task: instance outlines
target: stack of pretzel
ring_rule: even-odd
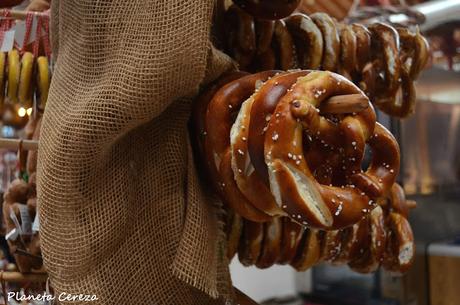
[[[383,207],[378,206],[367,216],[355,225],[343,229],[326,231],[304,227],[286,217],[275,218],[265,223],[259,223],[246,220],[235,214],[229,213],[227,232],[228,241],[227,255],[230,260],[237,253],[241,263],[246,266],[254,265],[260,268],[267,268],[277,264],[289,264],[298,271],[304,271],[313,266],[324,262],[334,265],[342,265],[347,264],[353,270],[360,273],[366,273],[375,272],[381,265],[386,270],[396,274],[400,274],[406,272],[412,264],[414,257],[413,234],[407,218],[409,209],[415,206],[414,202],[405,200],[404,192],[398,184],[394,184],[388,198],[382,201]]]
[[[37,166],[37,151],[30,151],[26,154],[22,151],[19,152],[20,177],[11,182],[4,194],[3,207],[3,224],[7,233],[5,237],[8,243],[10,253],[14,256],[19,271],[25,273],[35,271],[43,271],[43,264],[41,255],[37,206],[36,174]],[[32,116],[24,130],[28,139],[38,140],[40,133],[41,121],[41,117],[37,116]]]
[[[371,99],[376,106],[387,114],[398,117],[406,117],[414,112],[415,100],[414,82],[429,59],[429,47],[427,42],[418,30],[412,31],[406,28],[393,26],[383,23],[376,23],[365,26],[357,23],[351,24],[340,23],[324,13],[316,13],[309,16],[296,13],[284,19],[279,19],[255,10],[248,10],[237,1],[238,6],[234,4],[226,10],[224,35],[226,52],[238,62],[240,69],[253,72],[274,69],[286,70],[295,68],[306,69],[321,69],[340,73],[359,85]],[[281,13],[276,16],[286,16],[287,11],[279,8]]]
[[[283,72],[270,70],[253,74],[236,72],[225,75],[203,93],[196,101],[193,116],[194,135],[198,154],[209,181],[229,209],[236,215],[229,226],[229,254],[234,253],[237,245],[240,258],[244,264],[256,264],[262,267],[277,263],[289,263],[300,270],[310,267],[310,258],[301,257],[302,250],[310,247],[309,237],[318,248],[320,255],[313,263],[325,260],[352,264],[360,257],[364,262],[353,268],[362,272],[375,270],[367,252],[357,255],[355,250],[337,251],[336,256],[329,253],[334,247],[347,248],[351,240],[359,240],[355,248],[364,249],[371,242],[376,242],[371,234],[388,233],[388,251],[386,263],[399,256],[393,248],[392,236],[403,236],[412,243],[413,239],[407,221],[390,213],[395,200],[386,205],[383,212],[381,206],[392,193],[400,166],[399,146],[389,131],[376,121],[376,114],[367,96],[347,78],[329,71],[293,71]],[[301,244],[281,247],[288,254],[267,253],[267,260],[260,249],[273,246],[263,241],[268,237],[281,242],[280,234],[291,236]],[[366,146],[372,150],[372,161],[366,169],[362,169]],[[245,218],[240,237],[241,223],[239,217]],[[377,267],[382,257],[379,253]],[[282,233],[281,226],[289,233]]]

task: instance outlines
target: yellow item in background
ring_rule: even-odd
[[[50,75],[49,64],[48,60],[46,56],[41,56],[37,58],[37,87],[39,95],[39,104],[41,108],[45,107],[48,96],[48,93],[50,85]]]
[[[5,90],[5,80],[6,70],[5,72],[6,64],[6,53],[4,52],[0,52],[0,114],[3,113],[4,106]]]
[[[33,54],[29,52],[25,52],[22,56],[21,61],[20,76],[19,80],[18,93],[18,98],[19,102],[23,107],[28,108],[32,107],[32,76],[33,70],[34,58]]]
[[[10,102],[14,103],[18,103],[18,96],[17,98],[18,88],[19,83],[20,69],[19,53],[17,50],[13,50],[8,52],[8,92],[7,92]]]

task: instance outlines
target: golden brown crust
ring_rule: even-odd
[[[351,26],[353,30],[356,37],[356,43],[357,61],[356,70],[360,73],[364,68],[364,67],[369,61],[370,52],[371,46],[371,34],[367,28],[363,25],[359,24],[352,24]]]
[[[325,233],[312,229],[307,229],[304,233],[296,255],[292,262],[291,261],[291,266],[298,271],[304,271],[310,268],[315,265],[320,261],[321,254],[322,240]]]
[[[232,116],[238,111],[241,105],[254,91],[258,82],[262,82],[277,72],[273,71],[266,71],[257,74],[245,76],[222,87],[214,94],[212,99],[208,106],[206,116],[206,133],[204,149],[205,149],[205,157],[210,164],[211,174],[214,168],[217,176],[210,176],[215,181],[222,192],[221,194],[225,203],[242,216],[253,221],[265,221],[269,219],[268,215],[258,210],[250,204],[238,188],[234,179],[231,164],[230,139],[230,131],[233,120]],[[222,165],[224,157],[226,162]]]
[[[406,273],[412,265],[415,255],[415,247],[413,233],[408,220],[400,214],[391,212],[387,218],[388,238],[383,261],[383,266],[386,270],[398,274]]]
[[[258,174],[254,169],[248,150],[248,135],[251,116],[251,111],[253,103],[260,91],[256,91],[253,95],[246,100],[241,106],[240,110],[230,132],[232,167],[232,168],[237,185],[239,189],[254,207],[272,216],[280,216],[285,214],[277,204],[267,185],[263,183]]]
[[[306,228],[293,221],[288,217],[283,217],[282,220],[283,231],[281,243],[281,247],[280,256],[278,260],[278,264],[288,264],[294,259],[296,255],[302,239],[305,229]]]
[[[282,232],[282,223],[280,217],[274,217],[271,221],[264,223],[264,235],[261,252],[256,264],[257,267],[262,269],[271,267],[277,262],[280,256],[281,248]]]
[[[298,67],[302,69],[319,69],[322,63],[323,51],[323,37],[320,30],[312,20],[311,18],[303,14],[296,14],[286,18],[286,24],[290,33],[291,33],[295,45]]]
[[[309,71],[299,71],[297,72],[284,73],[276,75],[269,80],[260,88],[258,93],[255,97],[251,111],[251,118],[248,137],[248,148],[252,164],[261,179],[268,185],[268,178],[267,167],[265,163],[264,151],[265,133],[269,121],[281,97],[285,95],[289,88],[296,82],[299,77],[307,75]]]
[[[294,57],[294,46],[293,39],[285,24],[284,20],[276,20],[273,39],[273,47],[275,51],[276,57],[278,61],[277,64],[277,68],[284,70],[288,70],[294,68],[295,64]]]
[[[302,144],[303,130],[313,137],[319,136],[330,150],[333,143],[326,143],[330,140],[341,141],[336,138],[339,134],[338,127],[319,115],[317,109],[322,102],[335,95],[346,94],[363,94],[360,90],[349,81],[339,75],[328,72],[313,72],[300,78],[287,94],[283,96],[277,106],[268,126],[265,138],[265,161],[269,168],[270,182],[270,187],[278,204],[294,219],[302,224],[318,228],[335,229],[345,227],[357,222],[373,208],[367,195],[353,185],[340,187],[321,185],[316,181],[305,160]],[[363,125],[361,129],[367,129]],[[372,122],[366,125],[371,126]]]
[[[229,214],[226,233],[227,233],[227,257],[230,261],[234,257],[238,250],[240,240],[242,232],[243,222],[240,216],[235,213],[228,211]]]
[[[275,22],[271,20],[268,20],[258,19],[255,21],[257,40],[257,54],[259,55],[264,53],[269,49],[271,48],[271,44],[274,32]]]
[[[245,266],[251,266],[255,264],[258,260],[261,253],[264,231],[264,224],[250,221],[244,220],[243,225],[243,232],[241,237],[239,246],[238,251],[238,257],[241,263]]]
[[[192,110],[191,121],[193,132],[192,142],[197,156],[199,157],[199,167],[205,170],[203,177],[209,178],[208,181],[212,184],[215,191],[219,191],[220,187],[218,187],[218,170],[212,160],[206,158],[205,149],[205,139],[207,135],[206,126],[206,118],[207,108],[210,102],[218,90],[225,85],[248,74],[245,72],[235,71],[224,75],[202,92],[199,97],[194,100]]]
[[[228,9],[225,16],[226,22],[226,27],[227,49],[230,54],[238,63],[242,70],[246,69],[251,63],[256,52],[256,39],[255,26],[253,17],[248,14],[235,5],[231,5]]]
[[[322,34],[324,42],[323,44],[322,69],[328,71],[337,71],[340,55],[340,40],[335,22],[333,20],[330,16],[324,13],[315,13],[310,16],[320,30]]]

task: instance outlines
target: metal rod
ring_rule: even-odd
[[[20,144],[22,141],[22,149],[27,150],[37,150],[38,148],[38,141],[34,140],[24,140],[18,139],[0,138],[0,148],[15,150],[17,150],[20,148]]]
[[[2,280],[6,282],[13,282],[17,283],[32,282],[42,283],[46,282],[48,278],[48,274],[46,273],[27,273],[13,272],[9,272],[5,271],[0,273],[0,281]]]
[[[18,20],[24,20],[27,18],[27,14],[30,13],[31,13],[35,16],[48,16],[48,13],[29,11],[10,10],[5,9],[1,9],[0,12],[0,14],[4,14],[5,11],[9,11],[10,15],[11,13],[11,18]],[[2,18],[6,18],[4,17],[0,17],[0,19]]]
[[[418,13],[422,14],[425,18],[424,23],[419,25],[421,30],[424,31],[432,29],[442,24],[454,21],[460,21],[460,0],[444,0],[442,1],[432,1],[419,4],[413,6],[409,8]],[[408,16],[404,14],[400,14],[396,13],[388,17],[389,22],[396,24],[406,24],[409,20]],[[381,20],[380,17],[376,17],[369,19],[368,23],[376,22]]]

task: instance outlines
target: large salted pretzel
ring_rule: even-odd
[[[397,172],[393,167],[394,163],[399,163],[399,155],[386,156],[385,152],[398,152],[398,148],[387,149],[381,154],[379,145],[375,144],[373,167],[364,173],[356,172],[350,178],[360,185],[343,185],[339,187],[319,184],[315,179],[306,161],[302,143],[304,132],[310,136],[320,139],[324,147],[332,150],[341,144],[340,134],[345,133],[344,142],[352,147],[350,151],[359,150],[364,151],[365,141],[374,139],[373,130],[375,123],[375,114],[370,114],[368,110],[361,113],[345,115],[338,124],[318,114],[322,102],[336,95],[351,94],[363,94],[358,88],[345,78],[329,72],[312,72],[306,76],[300,77],[287,93],[280,99],[271,118],[266,131],[264,147],[265,161],[268,167],[270,189],[280,207],[291,217],[300,223],[314,227],[331,229],[344,227],[356,223],[374,207],[374,192],[385,193],[394,182]],[[344,169],[347,162],[357,162],[345,148],[344,157]],[[362,181],[377,181],[372,187],[360,188]],[[389,157],[398,161],[392,161],[389,168],[386,167]],[[351,138],[359,140],[349,142]]]

